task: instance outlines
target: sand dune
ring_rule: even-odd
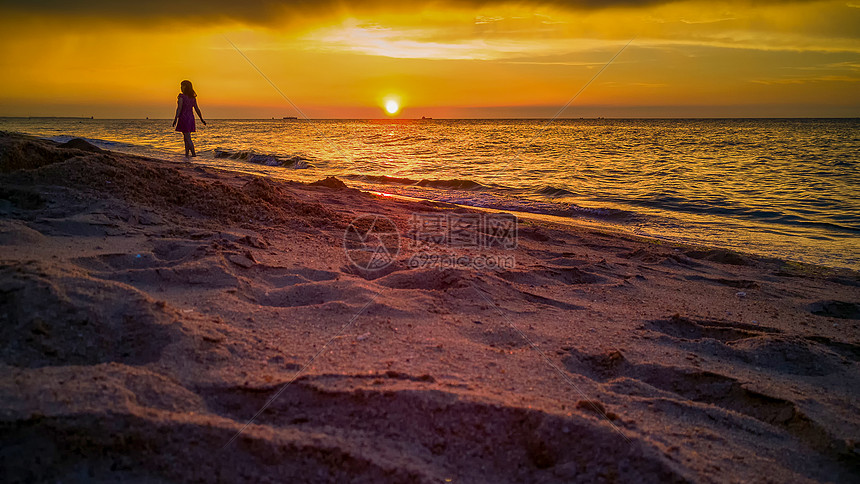
[[[846,482],[860,479],[860,278],[858,274],[706,248],[661,243],[538,220],[521,219],[514,267],[503,270],[410,268],[409,220],[413,213],[469,213],[451,205],[399,200],[362,193],[330,179],[315,185],[284,182],[89,149],[84,142],[58,144],[5,133],[0,138],[0,365],[0,465],[6,482],[40,481],[555,482]],[[366,214],[385,215],[402,235],[396,261],[377,272],[354,266],[343,238],[351,222]],[[456,249],[458,255],[480,256],[472,249]]]

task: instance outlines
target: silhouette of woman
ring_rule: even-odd
[[[192,83],[188,80],[183,80],[180,85],[181,92],[178,96],[178,103],[173,125],[176,131],[183,133],[185,148],[185,156],[189,158],[189,152],[191,157],[197,157],[190,133],[196,131],[195,127],[194,110],[203,124],[206,125],[199,108],[197,104],[196,93],[193,88]]]

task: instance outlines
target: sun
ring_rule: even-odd
[[[390,99],[385,102],[385,109],[388,114],[392,115],[397,114],[400,110],[400,105],[396,100]]]
[[[381,96],[378,99],[385,114],[390,117],[395,117],[401,114],[401,110],[403,109],[403,100],[402,96],[390,91],[388,93]]]

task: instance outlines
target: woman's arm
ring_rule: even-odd
[[[181,96],[179,97],[178,97],[176,113],[173,122],[173,126],[175,127],[177,123],[178,118],[180,114],[182,106],[182,100]]]
[[[204,125],[206,125],[207,124],[205,120],[203,118],[200,110],[196,103],[195,102],[194,108],[199,118]]]

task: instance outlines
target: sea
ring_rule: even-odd
[[[305,182],[335,176],[352,186],[364,190],[513,212],[573,224],[584,224],[660,240],[728,249],[787,260],[841,268],[860,268],[860,119],[583,119],[403,120],[213,119],[192,134],[199,154],[192,162],[229,170]],[[185,163],[182,135],[172,130],[171,120],[39,118],[0,118],[0,130],[24,133],[63,142],[78,137],[107,149]]]

